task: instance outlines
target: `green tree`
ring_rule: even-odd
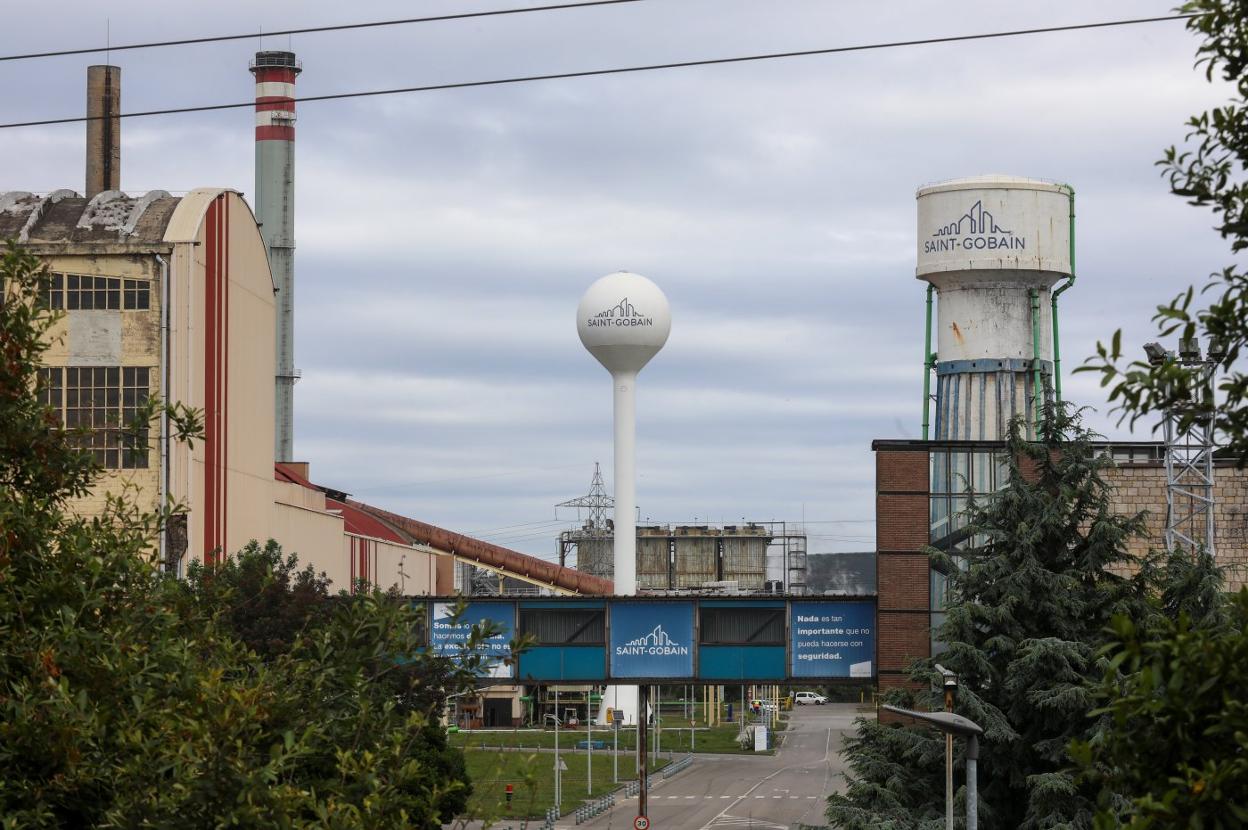
[[[1093,714],[1108,717],[1108,724],[1095,739],[1075,743],[1071,753],[1084,769],[1084,779],[1100,788],[1098,828],[1128,827],[1137,830],[1166,827],[1229,828],[1248,827],[1248,661],[1248,589],[1244,589],[1216,615],[1196,625],[1186,611],[1149,629],[1122,617],[1113,620],[1113,640],[1106,650],[1109,666],[1095,698],[1102,707]]]
[[[1185,427],[1198,420],[1211,419],[1224,447],[1242,463],[1248,459],[1248,374],[1236,363],[1248,344],[1248,271],[1237,263],[1212,274],[1199,294],[1213,297],[1207,307],[1198,307],[1196,290],[1190,287],[1159,308],[1154,318],[1160,338],[1213,339],[1218,375],[1215,392],[1205,380],[1203,369],[1171,359],[1152,364],[1144,360],[1129,361],[1123,356],[1121,329],[1106,343],[1098,343],[1096,355],[1076,371],[1100,372],[1102,386],[1111,387],[1109,398],[1130,424],[1151,413],[1175,411]],[[1196,15],[1187,22],[1188,29],[1202,38],[1196,61],[1211,81],[1217,76],[1233,85],[1235,92],[1231,102],[1189,118],[1186,142],[1181,148],[1171,146],[1159,162],[1172,192],[1196,206],[1209,208],[1216,218],[1216,228],[1236,255],[1248,250],[1248,0],[1194,0],[1181,6],[1178,11]]]
[[[405,600],[378,592],[363,592],[312,612],[271,615],[290,624],[278,640],[262,638],[235,613],[250,596],[227,589],[196,591],[160,573],[152,540],[172,510],[139,510],[123,491],[96,517],[75,516],[68,504],[91,487],[96,468],[38,399],[38,368],[57,316],[38,300],[47,280],[37,260],[10,244],[0,263],[0,768],[0,826],[5,828],[76,827],[438,827],[463,805],[469,791],[457,753],[448,750],[429,703],[472,682],[475,667],[471,654],[458,663],[422,653],[418,615]],[[179,439],[194,439],[195,414],[175,409]],[[237,589],[259,586],[249,559],[235,574]],[[276,609],[300,586],[264,594]],[[428,679],[438,686],[435,693],[401,696]]]
[[[1135,621],[1151,614],[1148,594],[1156,569],[1128,554],[1127,541],[1144,530],[1141,517],[1114,514],[1111,491],[1101,474],[1112,462],[1092,445],[1092,436],[1066,410],[1049,408],[1038,442],[1026,443],[1014,425],[1005,455],[1010,477],[1003,490],[970,506],[971,546],[955,553],[933,550],[932,564],[949,575],[950,596],[946,620],[936,633],[947,649],[936,658],[915,662],[910,675],[919,691],[893,694],[892,701],[929,709],[943,709],[936,661],[959,675],[957,711],[984,726],[979,766],[980,817],[984,828],[1089,827],[1094,807],[1095,787],[1077,780],[1066,752],[1071,739],[1092,735],[1090,680],[1101,677],[1096,655],[1107,641],[1106,626],[1117,613]],[[851,773],[847,793],[830,797],[827,816],[835,826],[847,828],[939,828],[944,822],[944,739],[933,729],[858,721],[858,735],[845,743]]]
[[[1084,767],[1084,779],[1100,786],[1098,826],[1235,828],[1248,826],[1248,721],[1243,701],[1248,698],[1248,595],[1242,590],[1229,607],[1220,601],[1221,586],[1207,555],[1199,551],[1189,569],[1175,568],[1177,590],[1163,597],[1167,615],[1162,626],[1149,628],[1125,618],[1113,621],[1113,639],[1103,655],[1108,664],[1095,698],[1105,729],[1094,739],[1074,743],[1072,753]],[[1155,319],[1161,336],[1212,337],[1220,343],[1216,392],[1205,384],[1198,369],[1167,360],[1153,366],[1139,361],[1122,366],[1120,331],[1081,371],[1099,371],[1124,417],[1133,422],[1150,413],[1174,411],[1185,424],[1210,418],[1225,449],[1243,465],[1248,459],[1248,377],[1237,362],[1248,343],[1248,271],[1233,264],[1212,275],[1203,289],[1214,298],[1203,310],[1195,305],[1196,292],[1191,288],[1158,309]],[[1194,0],[1179,10],[1196,15],[1186,24],[1201,40],[1196,56],[1210,81],[1217,75],[1235,86],[1231,102],[1191,118],[1184,149],[1169,148],[1161,162],[1173,193],[1215,213],[1218,231],[1236,255],[1248,250],[1248,4],[1242,0]]]

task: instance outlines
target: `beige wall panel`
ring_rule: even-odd
[[[375,575],[376,586],[382,590],[389,590],[392,586],[398,589],[405,595],[412,596],[431,595],[436,581],[435,555],[403,545],[377,540],[375,547],[376,562]],[[403,574],[399,573],[401,566]]]
[[[318,490],[313,490],[291,482],[273,480],[274,501],[286,505],[325,512],[326,508],[325,494]]]
[[[227,320],[226,359],[228,406],[226,414],[227,454],[227,545],[233,551],[254,537],[263,541],[270,523],[274,474],[274,372],[275,312],[272,282],[263,241],[249,208],[237,193],[228,193],[225,198],[228,204],[228,252],[229,304]]]
[[[343,542],[344,534],[342,518],[335,514],[317,512],[282,504],[270,502],[272,509],[269,537],[281,543],[284,554],[297,553],[300,567],[311,563],[317,572],[324,571],[333,583],[333,590],[346,589],[350,586],[349,560],[343,553]]]

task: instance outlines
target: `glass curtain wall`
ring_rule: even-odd
[[[1003,450],[996,448],[960,448],[948,446],[933,448],[930,453],[930,515],[929,540],[932,547],[954,554],[955,563],[961,563],[955,552],[984,543],[983,537],[973,537],[967,525],[966,511],[973,497],[981,504],[983,499],[1008,484],[1008,468]],[[944,621],[948,594],[948,575],[933,567],[930,572],[930,623],[932,655],[940,653],[946,647],[937,639],[936,632]]]

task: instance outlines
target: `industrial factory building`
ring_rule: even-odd
[[[274,539],[346,590],[367,584],[418,595],[449,595],[457,590],[456,575],[468,566],[550,593],[610,593],[611,582],[356,502],[347,493],[312,483],[307,464],[290,460],[293,369],[293,199],[294,81],[300,67],[291,52],[261,52],[249,68],[255,76],[258,218],[237,190],[204,187],[179,196],[158,190],[135,196],[121,191],[121,71],[115,66],[89,67],[85,193],[64,189],[44,193],[0,192],[0,239],[12,239],[40,257],[49,269],[48,306],[62,312],[41,372],[41,398],[67,426],[93,428],[82,443],[104,470],[95,488],[71,507],[85,515],[100,511],[106,495],[127,489],[140,508],[152,509],[171,500],[187,507],[158,538],[160,563],[179,574],[192,562],[213,562],[255,540]],[[204,413],[204,437],[190,445],[173,440],[167,418],[140,436],[125,429],[147,399],[187,405]]]
[[[1010,177],[978,177],[920,188],[917,278],[928,282],[928,316],[924,387],[923,440],[875,440],[878,592],[878,670],[881,689],[907,684],[909,662],[937,654],[943,647],[931,633],[942,623],[946,598],[946,576],[930,566],[929,547],[952,552],[971,543],[964,514],[970,497],[984,497],[1004,486],[1002,454],[1011,419],[1021,418],[1027,435],[1033,435],[1045,401],[1061,401],[1059,295],[1074,284],[1074,190],[1065,185]],[[1115,465],[1104,474],[1114,489],[1117,511],[1126,515],[1148,510],[1148,537],[1131,541],[1132,554],[1171,543],[1206,546],[1226,568],[1232,585],[1242,584],[1248,562],[1248,472],[1215,455],[1211,436],[1197,425],[1194,432],[1178,435],[1167,422],[1167,442],[1111,442],[1100,445]],[[936,377],[932,431],[930,379]],[[933,350],[933,323],[938,339]]]
[[[800,527],[780,522],[761,523],[752,522],[738,525],[637,525],[636,530],[636,574],[639,593],[658,593],[707,590],[746,593],[804,593],[806,573],[806,535]],[[609,579],[613,576],[613,524],[609,519],[604,530],[589,522],[579,529],[562,533],[559,542],[561,564],[573,556],[576,570]]]

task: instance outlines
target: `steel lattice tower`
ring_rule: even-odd
[[[588,510],[588,520],[584,527],[585,531],[595,535],[609,535],[611,531],[608,525],[608,512],[614,511],[614,499],[606,493],[604,481],[600,469],[600,464],[596,462],[589,494],[557,504],[556,507],[569,507],[578,509],[578,522],[581,518],[581,510]]]
[[[1215,553],[1214,437],[1212,417],[1197,417],[1184,427],[1180,413],[1171,410],[1166,413],[1164,420],[1167,517],[1165,536],[1167,548],[1172,550],[1183,546],[1195,551],[1203,548],[1212,557]],[[1211,372],[1206,368],[1202,373],[1202,380],[1207,383]]]
[[[1184,546],[1193,552],[1203,549],[1212,557],[1215,553],[1215,512],[1214,421],[1212,413],[1194,403],[1170,407],[1165,413],[1163,421],[1165,458],[1167,513],[1164,543],[1170,551]],[[1175,361],[1190,369],[1200,387],[1195,399],[1200,400],[1208,395],[1207,405],[1212,406],[1214,374],[1226,351],[1218,339],[1211,340],[1208,356],[1202,356],[1198,342],[1194,338],[1181,341],[1179,354],[1163,350],[1159,344],[1149,343],[1144,348],[1153,366]]]

